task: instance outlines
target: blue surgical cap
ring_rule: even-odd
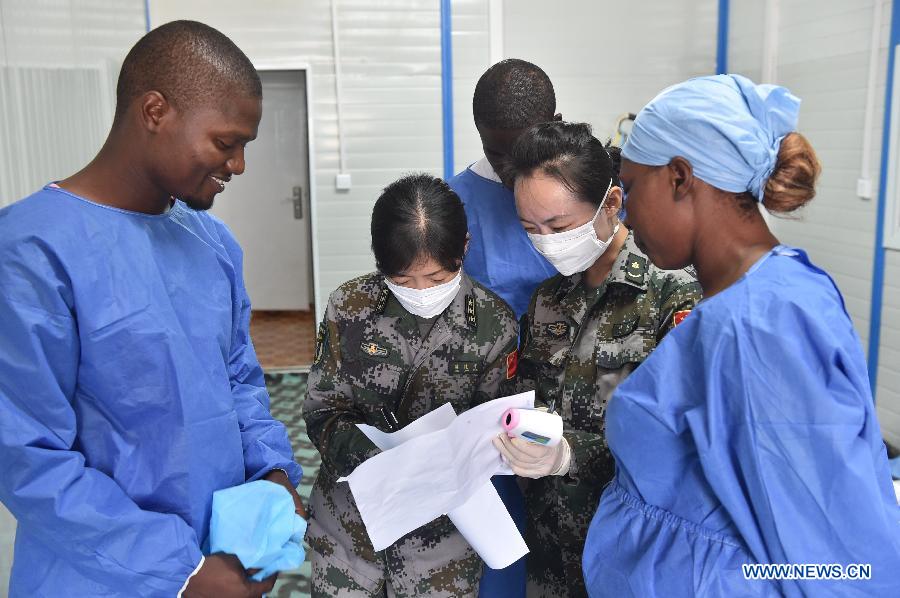
[[[761,202],[766,182],[773,171],[782,139],[796,129],[800,100],[783,87],[774,85],[758,85],[741,75],[718,75],[697,78],[669,87],[656,96],[638,115],[622,152],[624,158],[643,165],[658,166],[667,164],[678,155],[691,163],[695,176],[721,190],[737,193],[749,191]]]

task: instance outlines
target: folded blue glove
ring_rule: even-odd
[[[896,457],[896,458],[889,460],[890,468],[891,466],[892,478],[900,480],[900,457]]]
[[[305,559],[303,540],[308,523],[295,512],[293,499],[288,491],[280,485],[264,480],[256,481],[215,492],[213,497],[208,554],[223,552],[236,555],[246,569],[261,568],[252,578],[259,581],[279,571],[298,568]]]

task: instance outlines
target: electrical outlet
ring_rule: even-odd
[[[352,185],[351,175],[348,173],[341,173],[336,175],[335,180],[335,185],[337,190],[347,190],[351,189]]]
[[[857,180],[857,194],[860,198],[865,199],[871,199],[873,194],[872,181],[868,179],[861,178]]]

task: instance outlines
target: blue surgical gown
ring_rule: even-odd
[[[559,272],[534,248],[519,220],[516,210],[513,192],[497,181],[480,176],[470,167],[449,180],[448,184],[460,197],[464,205],[471,237],[464,263],[464,269],[468,275],[503,298],[513,309],[518,319],[527,312],[532,294],[540,283]]]
[[[617,466],[616,477],[603,495],[589,531],[582,563],[591,597],[786,596],[900,596],[900,517],[871,395],[863,353],[840,294],[827,274],[810,264],[804,252],[779,245],[758,262],[750,272],[726,290],[700,303],[613,395],[606,416],[606,435]],[[741,565],[754,563],[872,564],[870,581],[745,581]]]
[[[285,428],[270,416],[264,380],[248,334],[250,304],[242,281],[240,248],[225,226],[209,214],[193,211],[179,201],[163,215],[138,214],[92,203],[50,186],[0,212],[0,498],[18,521],[9,596],[175,596],[201,559],[200,545],[208,531],[213,491],[259,478],[275,468],[284,469],[293,483],[298,483],[302,472],[294,461]]]

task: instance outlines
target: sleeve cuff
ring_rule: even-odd
[[[186,589],[192,577],[197,574],[200,569],[205,561],[205,557],[201,555],[201,559],[197,566],[190,575],[185,581],[183,585],[177,594],[177,598],[182,598],[183,593]]]
[[[282,466],[272,467],[267,473],[274,471],[283,471],[292,484],[295,488],[302,482],[303,471],[300,465],[295,462],[292,462],[286,466]]]
[[[250,482],[262,479],[267,475],[273,471],[279,470],[284,472],[294,487],[298,486],[302,479],[303,471],[300,465],[293,461],[286,461],[280,458],[278,461],[270,462],[265,466],[258,468],[252,476],[247,477],[246,482]]]
[[[296,488],[299,484],[299,482],[295,483],[291,475],[285,468],[279,467],[274,467],[267,472],[262,476],[263,478],[267,475],[275,471],[279,471],[285,474],[285,475],[294,486]]]
[[[568,442],[564,437],[560,440],[562,445],[560,449],[562,452],[559,465],[555,471],[550,475],[563,476],[569,472],[571,461],[571,449]]]

